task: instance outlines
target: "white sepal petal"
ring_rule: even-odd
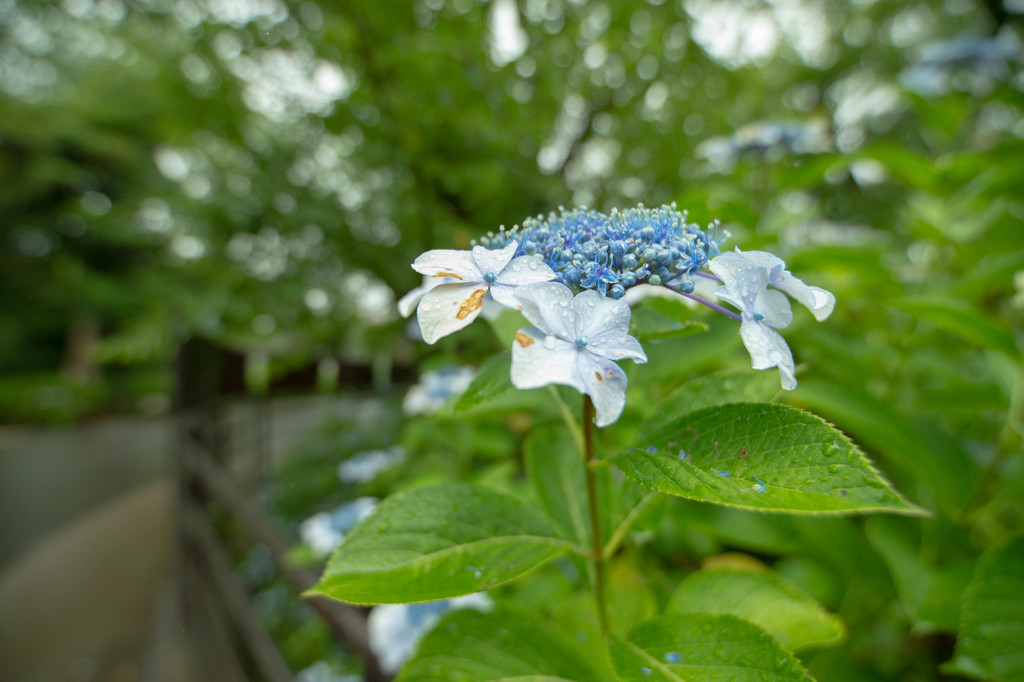
[[[468,282],[483,282],[483,274],[478,268],[471,252],[467,251],[444,249],[439,249],[426,252],[417,257],[412,265],[413,269],[422,274],[434,277],[449,277]]]
[[[477,267],[483,276],[490,272],[496,276],[504,270],[512,260],[518,248],[518,242],[513,241],[501,249],[488,249],[482,246],[474,246],[471,253]]]
[[[407,318],[411,316],[417,305],[424,295],[429,289],[425,285],[411,290],[397,302],[397,306],[399,313],[403,318]]]
[[[625,301],[609,298],[594,290],[585,290],[575,297],[574,318],[574,327],[578,334],[595,337],[606,331],[611,330],[623,332],[628,332],[630,320],[630,308]]]
[[[599,335],[589,337],[586,350],[593,354],[613,360],[631,359],[638,363],[647,363],[647,357],[639,341],[625,332],[619,331],[607,331]]]
[[[513,343],[510,376],[513,385],[521,389],[536,388],[551,384],[560,384],[570,386],[581,392],[585,392],[585,387],[580,380],[576,359],[578,351],[572,344],[547,334],[543,331],[534,327],[519,329]]]
[[[521,256],[511,260],[508,264],[497,276],[497,283],[504,285],[518,286],[554,280],[557,275],[550,267],[539,258],[534,256]]]
[[[835,305],[835,296],[830,292],[819,287],[808,285],[788,272],[784,272],[778,281],[772,281],[772,285],[788,294],[809,309],[817,321],[824,321],[832,312]]]
[[[522,308],[522,304],[516,296],[517,287],[496,283],[491,285],[489,291],[493,300],[505,308],[509,308],[514,310],[518,310]]]
[[[780,375],[782,388],[793,391],[797,384],[795,377],[795,365],[791,351],[782,336],[762,323],[751,320],[746,320],[741,323],[741,338],[751,357],[753,369],[763,370],[773,367],[778,367]]]
[[[555,335],[567,340],[575,340],[575,331],[572,325],[573,294],[569,288],[558,282],[544,282],[516,287],[515,295],[521,304],[522,313],[528,321],[548,334]]]
[[[775,329],[781,329],[789,326],[793,318],[792,309],[787,297],[779,291],[765,289],[759,293],[753,304],[753,310],[762,316],[763,323]]]
[[[625,373],[615,363],[582,351],[578,356],[577,363],[580,375],[586,384],[585,392],[590,396],[596,410],[595,423],[598,427],[604,427],[616,421],[622,413],[625,403],[625,394],[628,383]]]
[[[427,343],[432,344],[443,337],[467,326],[480,314],[484,296],[487,292],[487,285],[479,283],[442,284],[425,293],[418,306],[417,316],[422,336]]]

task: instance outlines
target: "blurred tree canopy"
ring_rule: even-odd
[[[937,354],[925,333],[953,334],[1012,353],[1022,307],[1021,252],[1022,88],[1018,3],[768,0],[420,0],[404,3],[273,0],[3,0],[0,4],[0,209],[5,223],[0,254],[0,420],[70,418],[101,404],[170,394],[169,367],[179,341],[195,335],[295,364],[333,357],[366,361],[375,353],[411,355],[393,300],[419,282],[407,265],[426,248],[465,248],[475,236],[561,205],[622,206],[675,201],[697,221],[722,220],[745,249],[771,242],[838,292],[845,322],[868,339],[854,350],[845,332],[807,329],[807,358],[817,373],[881,398],[929,389],[939,402],[963,394],[984,401],[997,376],[987,369],[948,382],[929,372],[930,363],[984,363],[968,346]],[[950,301],[902,301],[910,294],[950,295]],[[846,366],[835,356],[850,353],[872,357]],[[983,331],[964,332],[980,317]]]

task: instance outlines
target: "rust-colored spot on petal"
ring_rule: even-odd
[[[431,276],[436,277],[445,277],[454,278],[459,280],[463,280],[464,278],[456,273],[452,272],[439,272]]]
[[[472,313],[482,307],[482,299],[487,290],[485,289],[478,289],[473,291],[467,299],[463,301],[455,317],[460,320],[464,319]]]
[[[600,372],[596,371],[595,370],[595,375],[598,381],[602,381],[604,380]]]
[[[514,340],[521,346],[525,348],[535,343],[535,340],[529,336],[518,331]]]

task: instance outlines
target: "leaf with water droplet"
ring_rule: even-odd
[[[685,680],[720,680],[724,682],[742,682],[771,679],[775,682],[814,682],[795,657],[784,649],[765,631],[753,624],[730,615],[715,615],[699,613],[667,614],[645,622],[632,629],[626,639],[612,635],[609,642],[612,661],[621,682],[646,682],[653,679],[662,682],[681,682]],[[646,667],[653,672],[645,676],[640,670]],[[765,676],[765,670],[773,671],[770,676]]]
[[[859,450],[834,427],[814,415],[784,405],[735,403],[701,409],[676,418],[647,423],[632,448],[610,459],[639,484],[658,491],[700,501],[760,510],[793,513],[842,513],[887,512],[918,515],[927,513],[906,501],[881,476]],[[845,464],[823,456],[823,443],[832,443],[853,458],[840,458]],[[667,451],[668,442],[685,442],[688,459],[684,460]],[[729,477],[719,474],[728,470]]]
[[[506,582],[572,547],[551,521],[507,494],[479,486],[464,484],[444,484],[412,488],[387,498],[376,510],[348,533],[331,558],[319,583],[306,594],[322,594],[343,601],[360,604],[405,603],[435,600],[468,594]]]
[[[514,679],[518,682],[610,682],[612,675],[587,657],[584,652],[557,629],[536,615],[504,604],[487,613],[469,610],[451,612],[422,640],[413,656],[403,668],[396,682],[435,682],[439,680],[458,680],[462,682],[485,682]]]

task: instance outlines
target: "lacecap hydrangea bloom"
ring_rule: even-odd
[[[512,380],[520,389],[556,383],[572,386],[594,400],[599,427],[616,421],[624,406],[626,377],[613,360],[628,358],[641,363],[647,360],[639,343],[628,335],[629,307],[622,299],[628,289],[644,284],[660,287],[703,305],[740,322],[740,333],[755,369],[779,368],[783,389],[796,387],[793,354],[776,330],[786,328],[793,319],[790,304],[783,292],[808,307],[820,322],[832,312],[835,300],[830,292],[806,284],[786,270],[785,263],[772,254],[759,251],[721,253],[720,247],[728,236],[716,222],[703,229],[672,205],[651,209],[639,207],[607,213],[581,208],[525,220],[522,225],[483,236],[472,251],[433,250],[419,257],[412,267],[431,277],[453,277],[457,282],[438,286],[424,294],[417,309],[423,335],[429,343],[470,323],[488,296],[506,307],[520,309],[534,326],[520,330],[513,343]],[[713,297],[737,309],[738,313],[694,292],[697,277],[718,284]]]

